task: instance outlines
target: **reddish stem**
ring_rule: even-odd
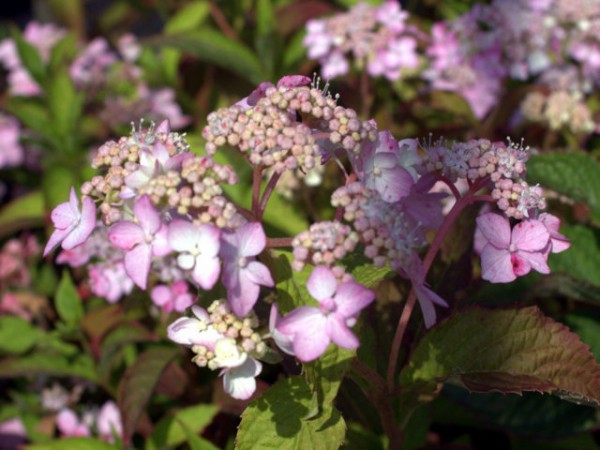
[[[259,202],[261,185],[262,177],[262,167],[258,166],[254,166],[253,169],[252,199],[252,213],[255,217],[256,220],[260,220],[261,216],[259,212]]]
[[[270,248],[285,247],[290,247],[292,244],[292,240],[295,238],[289,237],[287,238],[267,238],[266,248]]]
[[[457,201],[462,197],[460,193],[453,182],[446,177],[444,176],[438,176],[438,179],[446,184],[451,191],[452,193],[455,197]]]
[[[226,17],[218,6],[214,1],[210,1],[210,11],[211,15],[218,26],[225,36],[235,41],[239,41],[239,37],[236,32],[233,28],[228,22]]]
[[[447,234],[458,217],[465,207],[472,203],[480,201],[494,201],[492,197],[488,195],[472,195],[480,188],[474,185],[464,197],[458,199],[454,206],[445,218],[440,228],[428,250],[423,261],[423,267],[426,279],[427,273],[433,262]],[[406,302],[397,326],[390,353],[386,378],[387,382],[388,391],[393,393],[394,387],[394,379],[397,366],[399,350],[408,324],[416,303],[416,292],[413,286]]]
[[[271,177],[264,191],[260,200],[259,209],[259,219],[262,219],[265,210],[269,199],[278,181],[282,174],[275,172]]]

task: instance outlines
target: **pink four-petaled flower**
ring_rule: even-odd
[[[220,264],[218,256],[220,245],[220,230],[216,226],[209,224],[204,224],[197,226],[189,222],[182,220],[175,220],[168,226],[168,240],[169,244],[174,251],[179,252],[177,260],[179,267],[185,270],[191,270],[193,280],[200,285],[203,289],[208,290],[213,287],[218,279],[220,271]]]
[[[255,260],[255,256],[262,252],[266,245],[266,236],[260,223],[253,222],[242,225],[234,233],[224,233],[222,237],[220,254],[223,260],[223,270],[222,281],[227,290],[228,300],[234,313],[240,317],[244,317],[251,311],[259,296],[260,285],[272,287],[274,283],[268,268],[263,264]]]
[[[70,192],[70,200],[55,207],[51,214],[51,218],[56,229],[52,234],[44,250],[43,256],[45,256],[62,243],[62,248],[66,250],[72,249],[86,241],[93,231],[96,225],[96,208],[92,199],[88,197],[83,199],[81,213],[79,210],[79,202],[73,186]]]
[[[509,221],[506,217],[493,213],[482,214],[477,219],[477,225],[482,237],[481,240],[484,245],[481,252],[482,278],[491,282],[500,283],[511,282],[519,276],[525,275],[533,269],[544,274],[551,273],[546,261],[549,253],[548,248],[550,244],[550,234],[543,223],[533,219],[520,222],[511,230]]]
[[[319,307],[307,306],[302,306],[294,310],[282,319],[277,326],[277,330],[282,333],[293,336],[293,347],[295,355],[303,362],[311,361],[322,355],[332,341],[338,346],[348,349],[354,349],[358,347],[359,341],[349,328],[354,324],[360,311],[371,303],[375,297],[374,292],[358,283],[352,281],[339,284],[335,276],[327,266],[316,266],[307,282],[307,290],[319,303]]]
[[[162,223],[159,215],[147,195],[143,195],[136,202],[133,209],[137,222],[131,221],[121,221],[111,226],[108,233],[109,241],[116,247],[125,251],[124,262],[126,273],[141,289],[146,289],[148,274],[151,266],[152,256],[166,256],[171,250],[167,242],[167,227]]]

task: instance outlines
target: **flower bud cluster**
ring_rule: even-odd
[[[269,87],[255,104],[248,108],[238,104],[227,108],[223,108],[210,114],[203,135],[207,142],[206,149],[209,154],[216,152],[217,148],[226,145],[239,149],[253,165],[271,168],[281,174],[286,169],[300,169],[306,173],[316,167],[321,151],[319,131],[325,132],[327,141],[348,151],[359,152],[361,142],[369,139],[374,140],[374,126],[358,119],[354,111],[337,105],[334,98],[315,87],[282,85],[278,87]],[[302,122],[297,122],[297,117],[301,118]]]
[[[411,216],[402,203],[387,203],[374,191],[368,189],[360,182],[354,182],[346,186],[339,188],[332,194],[331,202],[334,207],[342,207],[344,212],[344,219],[352,224],[364,246],[364,254],[378,266],[384,266],[387,262],[395,269],[401,268],[405,262],[408,254],[422,247],[426,243],[423,232],[423,226]]]
[[[529,210],[544,209],[546,205],[542,190],[536,186],[531,186],[524,180],[526,172],[526,163],[529,157],[529,148],[509,141],[508,145],[501,142],[493,142],[483,139],[469,141],[465,143],[458,142],[451,145],[441,140],[429,145],[424,148],[426,155],[423,161],[423,168],[429,172],[438,172],[454,183],[460,178],[465,178],[472,184],[488,178],[493,183],[492,196],[497,202],[498,207],[509,217],[520,219],[529,216]]]
[[[208,308],[209,321],[199,320],[198,327],[207,333],[216,332],[220,336],[212,345],[194,344],[191,348],[196,355],[192,360],[200,367],[207,367],[212,370],[224,367],[225,358],[221,348],[220,341],[225,340],[227,344],[235,345],[235,349],[227,349],[231,352],[247,353],[257,358],[263,357],[268,349],[257,330],[259,324],[257,316],[254,312],[242,319],[236,316],[231,310],[227,302],[223,299],[214,301]]]
[[[547,124],[550,129],[557,130],[565,128],[576,134],[587,134],[591,132],[595,129],[595,124],[593,120],[591,111],[583,101],[581,92],[570,92],[565,90],[551,91],[548,95],[538,91],[529,93],[522,102],[521,107],[521,111],[526,119],[532,122]]]
[[[294,259],[292,263],[293,270],[301,271],[307,262],[314,265],[324,265],[330,267],[354,250],[358,242],[358,236],[350,227],[339,222],[319,222],[310,226],[308,230],[302,232],[295,237],[292,242]]]

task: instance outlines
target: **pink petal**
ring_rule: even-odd
[[[248,400],[256,390],[256,382],[255,377],[260,374],[262,367],[261,363],[253,358],[248,358],[243,364],[238,367],[232,368],[225,371],[223,376],[224,390],[232,397],[239,400]]]
[[[179,219],[176,219],[171,222],[168,227],[168,241],[173,250],[177,252],[188,252],[194,249],[199,239],[197,227],[190,222]]]
[[[177,296],[174,301],[174,307],[175,311],[180,312],[182,312],[194,303],[194,299],[191,294],[187,293],[185,293]]]
[[[257,261],[252,261],[248,263],[245,269],[246,272],[253,283],[265,286],[272,287],[274,286],[274,282],[268,269],[265,265]]]
[[[140,225],[130,221],[121,221],[109,227],[108,236],[109,241],[116,247],[123,250],[129,250],[145,240],[145,234]]]
[[[317,332],[313,334],[309,332],[295,335],[293,344],[296,357],[303,362],[309,362],[314,360],[321,356],[326,350],[330,342],[330,339],[322,328],[318,328],[315,326],[312,330]],[[323,322],[323,328],[325,325]]]
[[[152,246],[143,243],[136,246],[125,254],[124,262],[126,273],[137,286],[144,290],[146,289],[148,276],[150,270],[152,255]]]
[[[96,226],[96,215],[95,204],[91,198],[85,198],[83,202],[83,211],[79,222],[64,240],[62,244],[63,249],[69,250],[82,244],[89,238]]]
[[[43,257],[44,257],[55,249],[55,248],[59,246],[61,242],[65,239],[71,231],[70,229],[55,229],[55,230],[50,237],[46,245],[43,253]]]
[[[328,317],[326,323],[326,333],[333,342],[340,347],[348,349],[357,349],[360,343],[358,339],[347,326],[345,323],[344,318],[337,314],[333,314]]]
[[[550,274],[550,269],[547,263],[547,253],[538,252],[534,252],[518,251],[517,255],[528,262],[531,267],[538,272],[544,274]]]
[[[61,229],[65,229],[73,224],[78,221],[80,214],[79,215],[78,204],[74,209],[71,202],[66,202],[60,204],[54,208],[51,214],[51,219],[55,227]],[[74,190],[72,187],[72,191],[74,194]]]
[[[79,419],[73,411],[69,409],[62,409],[56,417],[56,425],[62,434],[67,435],[72,435],[79,426]]]
[[[373,291],[358,283],[350,281],[340,284],[337,289],[334,300],[337,306],[336,313],[345,318],[355,316],[360,311],[371,303],[375,298],[375,294]]]
[[[220,262],[218,258],[208,256],[200,255],[196,258],[192,278],[205,290],[210,290],[217,282],[220,272]]]
[[[484,238],[492,245],[499,249],[508,249],[511,241],[511,233],[509,221],[506,217],[493,213],[487,213],[479,216],[477,219],[477,226],[480,230]]]
[[[266,245],[266,237],[261,224],[257,222],[251,222],[243,225],[237,229],[235,233],[237,237],[238,247],[238,254],[243,257],[255,256],[262,252]]]
[[[137,200],[134,206],[134,213],[144,231],[150,234],[154,234],[160,228],[161,224],[160,216],[154,207],[148,195],[144,195]]]
[[[295,309],[286,315],[277,325],[277,329],[283,333],[293,335],[300,333],[307,328],[313,323],[325,317],[323,315],[318,308],[310,306],[302,306]],[[323,330],[324,328],[324,322],[323,324]]]
[[[384,169],[380,175],[375,177],[375,185],[376,189],[380,194],[383,200],[387,202],[396,202],[402,198],[408,196],[414,183],[412,175],[405,169],[399,166],[392,169]]]
[[[145,171],[140,168],[134,172],[131,173],[125,177],[125,182],[126,186],[130,188],[137,189],[146,185],[149,181],[151,177],[151,174],[147,174]]]
[[[162,142],[158,141],[154,145],[152,149],[153,156],[157,159],[158,163],[162,166],[170,159],[170,156],[165,146]]]
[[[151,298],[154,304],[160,307],[164,306],[166,304],[171,301],[171,291],[168,286],[162,285],[158,285],[152,289]]]
[[[220,247],[220,240],[221,230],[217,227],[213,225],[207,224],[203,224],[198,227],[198,231],[199,235],[198,244],[201,251],[203,255],[209,256],[213,257],[218,255]]]
[[[511,261],[513,272],[516,276],[523,276],[527,274],[531,271],[531,264],[524,258],[520,257],[518,253],[512,253],[511,256]]]
[[[281,78],[277,83],[277,87],[299,87],[308,85],[311,83],[311,79],[309,77],[301,75],[289,75]]]
[[[513,228],[511,244],[515,246],[517,249],[527,251],[538,251],[544,249],[547,245],[550,239],[550,235],[544,224],[536,220],[527,220],[519,223]]]
[[[338,286],[336,278],[329,268],[325,266],[318,266],[313,269],[307,281],[306,285],[308,291],[316,300],[320,301],[333,296]]]
[[[423,286],[416,288],[417,298],[419,302],[425,325],[427,329],[431,328],[436,322],[437,318],[436,311],[432,301],[427,294],[423,289]]]
[[[168,134],[172,131],[171,130],[170,124],[168,119],[164,119],[158,126],[155,131],[156,134]]]
[[[158,231],[156,232],[152,241],[152,247],[153,255],[161,257],[165,256],[171,253],[172,251],[171,247],[168,242],[167,235],[168,237],[168,229],[166,224],[162,224]]]
[[[481,253],[482,279],[495,283],[503,283],[510,282],[516,279],[512,267],[510,251],[498,248],[488,243],[483,249]]]
[[[260,289],[259,285],[253,282],[246,270],[243,269],[239,271],[239,278],[233,289],[227,287],[228,291],[228,300],[233,312],[240,317],[245,317],[252,309],[258,299]]]

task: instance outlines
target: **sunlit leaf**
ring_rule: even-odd
[[[215,405],[201,404],[178,411],[174,415],[165,417],[157,424],[146,444],[146,450],[155,450],[178,445],[182,443],[186,440],[187,432],[181,427],[185,425],[190,432],[197,433],[201,432],[205,427],[211,423],[214,417],[218,412],[218,407]]]
[[[0,353],[6,353],[17,354],[26,352],[34,346],[38,340],[42,338],[44,334],[41,330],[37,328],[28,321],[20,317],[6,315],[8,316],[0,316]]]
[[[203,61],[216,64],[239,75],[255,85],[266,79],[261,63],[250,49],[243,44],[232,40],[221,33],[213,30],[204,29],[202,30],[155,38],[147,43],[154,46],[174,48],[198,58]]]
[[[301,377],[289,377],[278,382],[259,398],[250,403],[242,415],[242,421],[238,430],[235,448],[241,450],[266,449],[264,450],[295,449],[334,450],[340,447],[344,439],[346,427],[345,423],[339,412],[331,407],[314,415],[314,395],[306,381]]]
[[[462,311],[433,328],[419,343],[412,356],[409,364],[401,371],[401,384],[406,387],[422,384],[434,385],[451,379],[459,381],[474,392],[487,392],[520,393],[526,391],[548,392],[577,403],[600,404],[600,368],[586,345],[582,343],[579,337],[565,326],[545,316],[534,306],[526,309],[488,310],[473,308]]]

